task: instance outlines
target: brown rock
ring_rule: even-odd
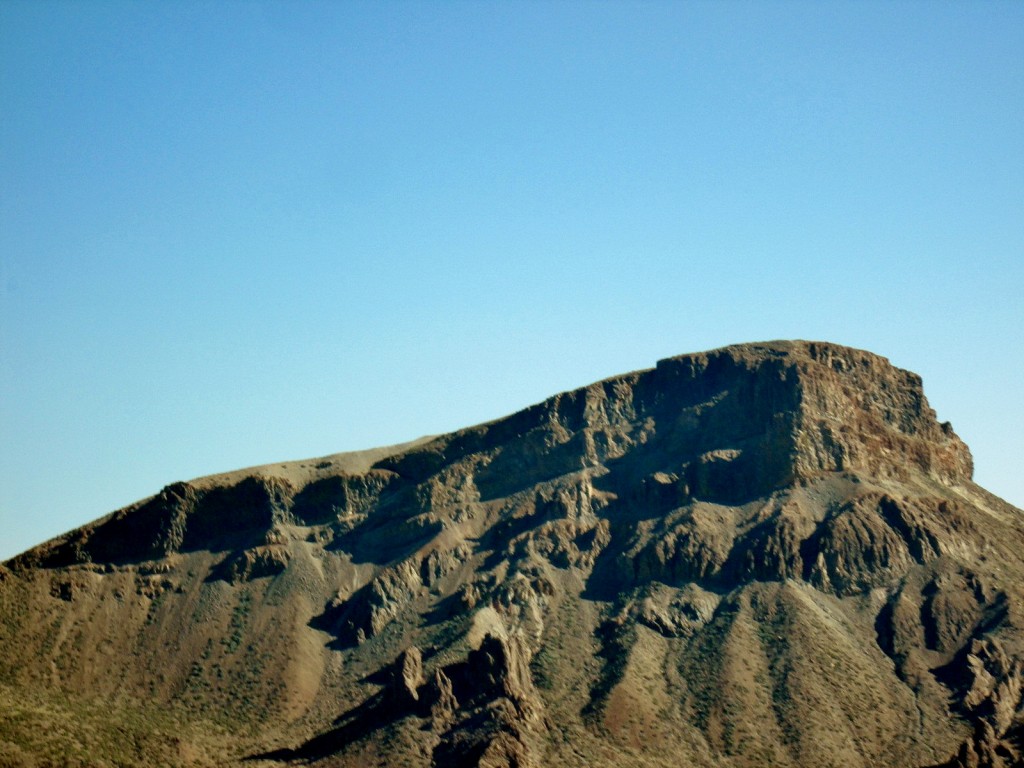
[[[264,467],[181,483],[24,554],[0,567],[0,711],[7,753],[40,765],[85,752],[95,764],[250,764],[247,758],[347,768],[367,764],[470,766],[586,765],[817,766],[1019,766],[1024,742],[1024,514],[971,483],[971,454],[948,425],[936,422],[917,377],[868,352],[818,342],[770,342],[686,355],[554,397],[506,418],[395,448]]]
[[[398,702],[404,705],[412,705],[420,699],[419,689],[425,682],[423,670],[422,654],[416,646],[411,646],[403,651],[395,662],[394,675],[391,687],[393,697]]]

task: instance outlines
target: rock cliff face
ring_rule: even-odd
[[[69,762],[280,765],[293,762],[329,765],[565,766],[1012,766],[1024,756],[1024,514],[972,484],[971,454],[949,425],[937,423],[917,377],[870,353],[823,343],[773,341],[678,357],[553,398],[504,419],[378,454],[328,457],[170,485],[159,494],[12,559],[0,569],[0,765]]]

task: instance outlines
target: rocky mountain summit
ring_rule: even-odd
[[[768,342],[681,356],[559,396],[497,421],[390,449],[264,467],[169,485],[161,492],[0,565],[0,765],[89,765],[546,766],[1011,766],[1024,764],[1024,513],[974,485],[969,448],[929,408],[918,377],[873,354],[822,342]]]

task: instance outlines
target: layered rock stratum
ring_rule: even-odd
[[[1024,760],[1024,513],[973,484],[970,450],[928,407],[919,377],[867,352],[825,343],[771,341],[661,360],[655,368],[601,381],[490,423],[393,448],[262,467],[170,485],[156,494],[0,565],[0,765],[497,766],[1013,766]]]

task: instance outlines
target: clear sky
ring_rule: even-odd
[[[499,417],[553,394],[674,355],[738,342],[779,338],[823,339],[869,349],[923,375],[930,402],[974,450],[978,482],[1024,507],[1024,2],[725,2],[60,3],[3,1],[0,17],[0,559],[148,495],[170,482],[239,467],[394,443]]]

